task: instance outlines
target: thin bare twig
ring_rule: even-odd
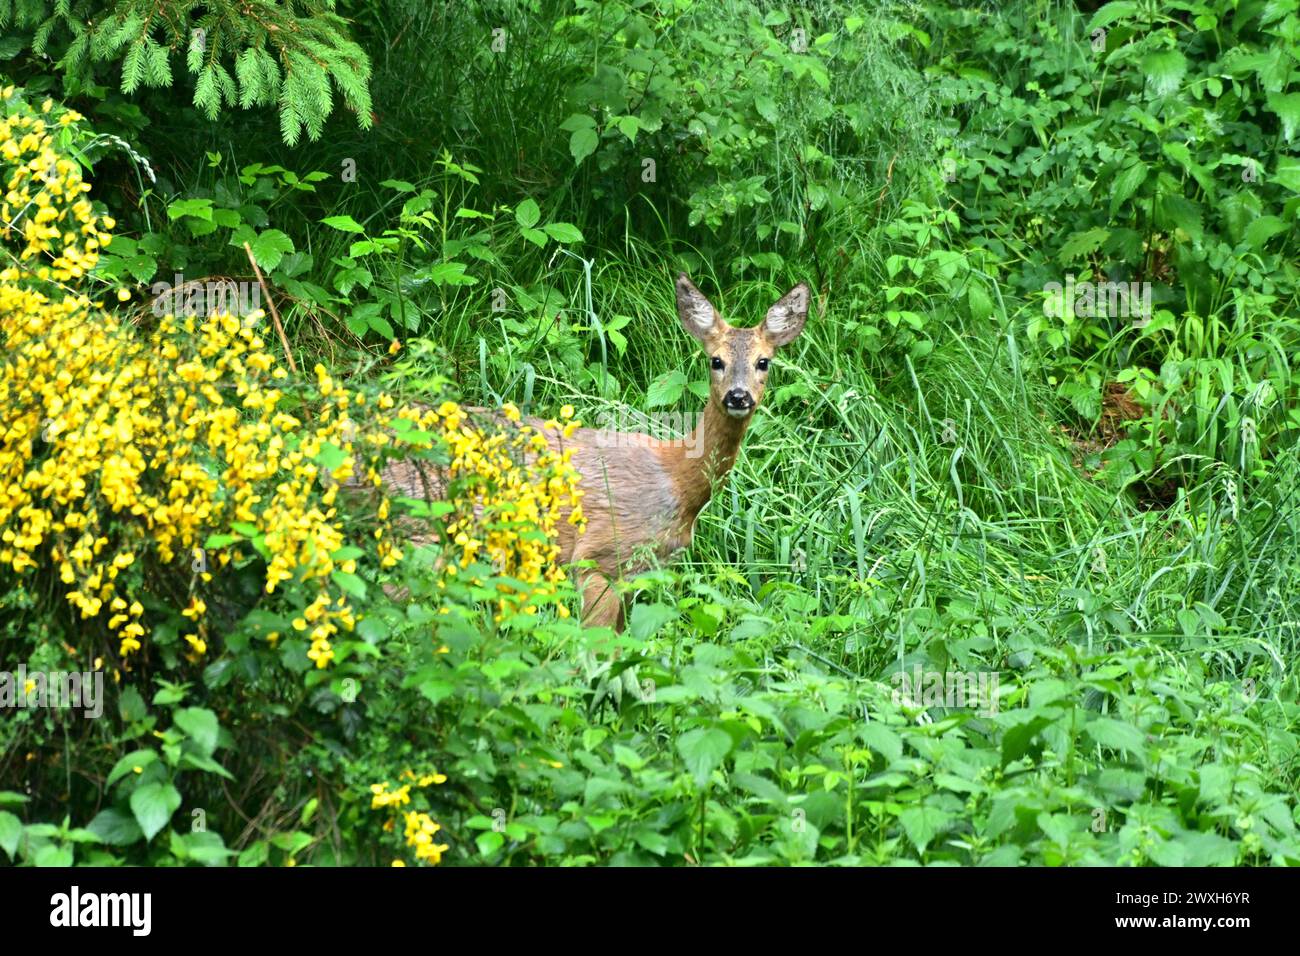
[[[291,350],[272,297],[260,269],[252,252],[249,243],[245,241],[243,245],[257,277],[270,309],[274,325],[284,348],[290,369],[295,375],[298,371]]]

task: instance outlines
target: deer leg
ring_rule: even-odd
[[[614,588],[610,578],[601,572],[593,572],[582,581],[583,601],[582,621],[584,628],[612,626],[616,633],[622,633],[625,625],[625,614],[621,597]],[[588,652],[586,662],[589,675],[599,679],[595,692],[597,704],[607,697],[616,704],[620,702],[625,691],[635,700],[644,702],[644,696],[634,667],[625,668],[616,678],[610,680],[608,676],[610,664],[598,665],[594,656]],[[610,660],[617,659],[618,653],[616,649]]]
[[[583,607],[582,614],[582,623],[584,627],[611,627],[620,634],[623,628],[623,611],[622,602],[609,577],[600,572],[592,572],[583,579],[582,584]]]

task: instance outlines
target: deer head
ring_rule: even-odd
[[[680,321],[687,332],[702,343],[710,371],[710,402],[732,419],[747,419],[757,407],[763,395],[770,363],[777,349],[793,341],[804,328],[810,297],[810,289],[802,282],[788,292],[768,310],[762,323],[749,329],[730,326],[683,272],[676,280],[676,298]]]

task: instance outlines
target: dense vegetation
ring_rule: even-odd
[[[106,673],[102,716],[14,702],[39,687],[0,684],[0,851],[18,864],[1002,864],[1223,865],[1300,863],[1297,651],[1300,646],[1300,368],[1300,17],[1295,0],[971,4],[646,0],[240,0],[0,0],[0,671]],[[797,280],[815,290],[807,331],[782,354],[737,468],[702,516],[685,560],[630,581],[627,632],[580,629],[574,590],[549,561],[559,505],[574,492],[564,461],[518,464],[529,433],[473,420],[459,404],[519,407],[557,425],[697,412],[707,394],[707,367],[674,318],[672,276],[686,269],[729,318],[747,326]],[[357,493],[388,458],[422,456],[451,472],[446,502]],[[634,665],[647,694],[610,698],[608,677]],[[442,529],[432,545],[407,542],[412,521]],[[954,700],[953,675],[988,692]]]

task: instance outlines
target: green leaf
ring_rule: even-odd
[[[1196,203],[1179,194],[1167,194],[1159,196],[1156,206],[1156,225],[1164,229],[1180,228],[1196,241],[1200,241],[1203,235],[1203,221],[1201,207]]]
[[[950,818],[948,814],[938,808],[927,806],[920,806],[906,809],[899,813],[899,819],[908,837],[919,853],[923,853],[933,838],[948,822]]]
[[[1272,237],[1287,231],[1288,227],[1284,221],[1275,216],[1266,215],[1253,220],[1246,229],[1244,233],[1244,240],[1249,247],[1254,250],[1261,250]]]
[[[1283,137],[1289,144],[1300,124],[1300,91],[1285,94],[1272,93],[1267,96],[1268,109],[1277,115],[1281,121]]]
[[[968,285],[967,294],[967,300],[972,319],[982,322],[988,319],[993,314],[993,303],[983,283],[974,278]]]
[[[1176,92],[1187,70],[1187,60],[1179,50],[1169,49],[1147,54],[1142,61],[1142,69],[1147,78],[1147,83],[1155,96],[1166,96]]]
[[[216,749],[219,731],[219,723],[215,712],[205,708],[188,708],[175,711],[174,722],[199,748],[204,755],[211,755]]]
[[[1130,198],[1145,181],[1149,171],[1146,163],[1140,160],[1119,173],[1115,178],[1111,187],[1110,214],[1112,218],[1121,205]]]
[[[185,217],[197,218],[207,221],[211,221],[213,217],[212,199],[181,199],[171,203],[167,208],[169,219],[176,220]]]
[[[1109,230],[1098,227],[1084,231],[1075,233],[1063,244],[1058,255],[1061,262],[1068,263],[1096,252],[1110,235]]]
[[[515,211],[516,220],[521,228],[528,229],[536,225],[540,218],[540,210],[538,204],[530,197],[520,202]]]
[[[543,230],[548,236],[558,242],[566,244],[583,241],[583,235],[577,227],[567,222],[556,222],[543,225]]]
[[[346,592],[359,600],[365,600],[367,592],[365,582],[355,574],[342,571],[335,571],[331,573],[331,578]]]
[[[128,754],[119,759],[108,776],[105,787],[110,787],[120,779],[130,773],[141,771],[159,758],[154,750],[140,750]]]
[[[294,245],[290,237],[278,230],[270,229],[259,234],[251,244],[253,254],[258,264],[264,269],[270,271],[276,268],[285,254],[294,252]]]
[[[14,859],[15,854],[23,829],[22,821],[16,815],[6,812],[0,812],[0,849],[3,849],[10,859]]]
[[[679,370],[673,370],[658,377],[650,386],[647,392],[646,404],[650,407],[669,405],[681,399],[687,380],[685,374]]]
[[[636,116],[629,115],[619,117],[615,122],[616,127],[627,137],[630,142],[635,143],[637,133],[641,127],[640,119]]]
[[[582,128],[576,130],[571,134],[569,148],[575,164],[579,164],[595,151],[599,138],[594,129]]]
[[[481,855],[486,856],[490,856],[502,847],[505,839],[502,833],[494,831],[488,831],[480,833],[476,839],[476,845]]]
[[[658,632],[663,626],[677,617],[677,610],[661,603],[638,603],[633,606],[630,623],[632,636],[638,640],[646,640]]]
[[[1085,730],[1094,741],[1101,745],[1136,755],[1141,755],[1144,751],[1144,736],[1139,729],[1130,724],[1110,718],[1099,717],[1086,724]]]
[[[1001,763],[1003,767],[1020,758],[1030,751],[1034,740],[1042,730],[1054,723],[1051,718],[1039,714],[1021,719],[1016,723],[1006,728],[1003,734],[1001,744]]]
[[[1129,0],[1119,0],[1119,2],[1107,3],[1096,11],[1088,24],[1086,31],[1089,35],[1098,28],[1103,28],[1118,20],[1135,17],[1138,12],[1138,4]]]
[[[320,222],[337,230],[350,233],[365,234],[364,226],[356,222],[354,218],[348,215],[341,215],[323,218]]]
[[[210,757],[190,752],[181,754],[178,766],[183,769],[195,769],[215,774],[229,780],[234,780],[235,776]]]
[[[720,766],[733,746],[733,739],[726,731],[716,728],[690,730],[680,736],[675,747],[699,786],[705,786],[713,770]]]
[[[429,280],[438,285],[462,286],[476,284],[477,280],[473,277],[466,274],[466,265],[460,262],[451,261],[438,263],[428,268],[425,274]]]
[[[71,867],[75,861],[72,848],[50,843],[37,850],[33,861],[36,867],[65,868]]]
[[[126,846],[143,839],[143,833],[133,816],[115,808],[107,808],[99,813],[88,825],[88,829],[95,833],[103,843],[113,846]]]
[[[1275,176],[1270,177],[1269,181],[1282,186],[1292,192],[1300,193],[1300,163],[1293,163],[1285,164],[1280,162]]]
[[[146,839],[151,840],[168,822],[175,811],[181,805],[181,794],[169,783],[156,783],[142,785],[132,793],[130,800],[131,809]]]

